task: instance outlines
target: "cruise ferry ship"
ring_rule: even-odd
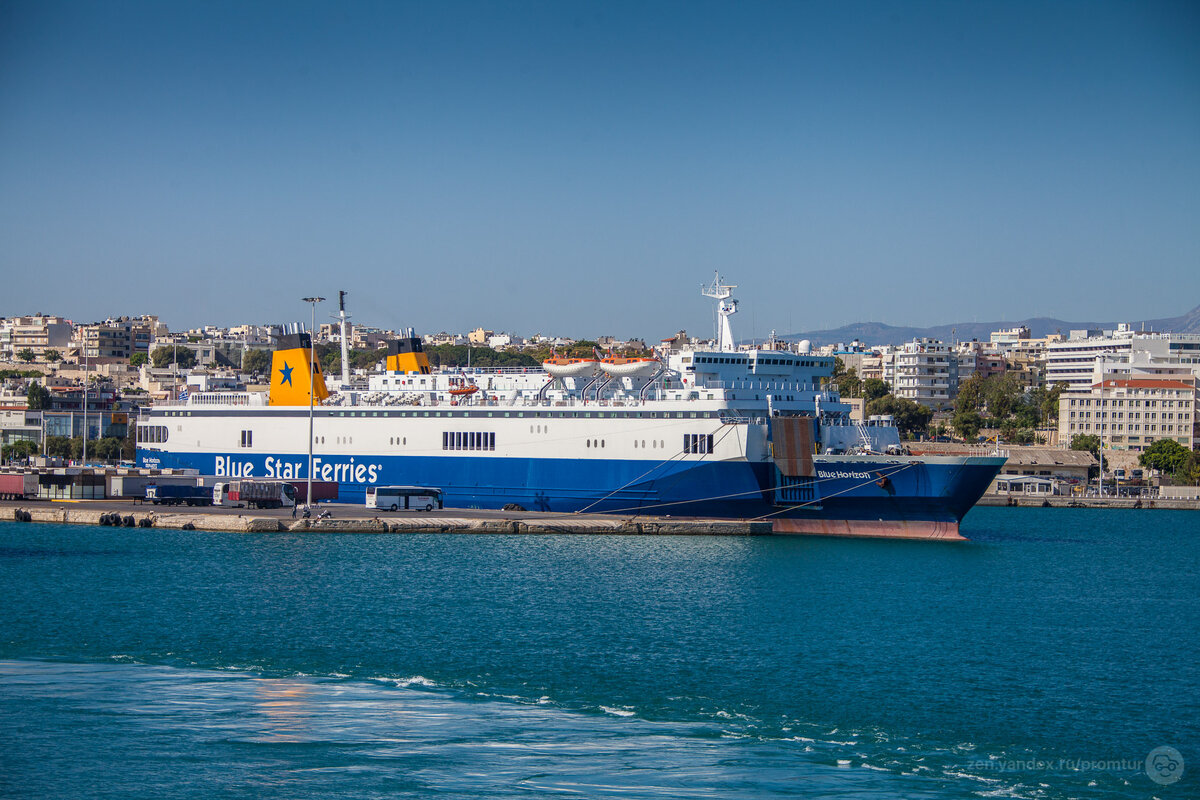
[[[946,457],[909,455],[889,417],[856,422],[831,381],[835,359],[813,353],[807,344],[739,349],[729,319],[738,311],[733,288],[718,276],[701,291],[717,303],[718,330],[714,343],[669,349],[650,357],[550,358],[538,369],[432,370],[419,339],[411,334],[389,345],[385,370],[357,386],[345,380],[330,387],[313,357],[309,333],[284,334],[274,354],[269,392],[200,392],[142,411],[137,424],[139,465],[151,468],[192,468],[208,475],[304,481],[309,473],[309,435],[312,479],[338,482],[341,500],[362,502],[368,486],[404,484],[438,487],[449,507],[498,508],[511,504],[542,512],[729,517],[770,520],[776,532],[956,539],[959,523],[1004,464],[1004,453]]]

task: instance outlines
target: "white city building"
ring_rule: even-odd
[[[957,390],[958,378],[958,357],[950,346],[935,339],[920,338],[882,353],[883,380],[891,386],[893,395],[905,398],[934,409],[948,407]]]

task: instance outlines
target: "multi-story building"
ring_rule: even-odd
[[[973,340],[968,342],[960,342],[956,347],[953,354],[957,361],[957,366],[959,381],[963,381],[977,373],[986,378],[991,376],[1005,374],[1007,367],[1005,359],[994,344]]]
[[[468,334],[468,341],[474,345],[486,345],[489,338],[496,334],[493,330],[487,330],[480,327],[473,330]]]
[[[951,347],[935,339],[921,338],[888,351],[882,358],[883,379],[892,387],[892,393],[897,397],[903,397],[933,409],[947,408],[957,391],[958,377],[958,360]]]
[[[80,357],[96,363],[109,363],[126,362],[136,353],[148,354],[157,334],[165,334],[165,326],[161,326],[156,316],[109,318],[102,322],[77,326],[74,337],[75,344],[79,349]]]
[[[1142,352],[1128,359],[1098,362],[1093,371],[1094,382],[1084,391],[1072,390],[1064,393],[1059,402],[1059,438],[1063,443],[1080,434],[1100,436],[1105,446],[1120,450],[1141,451],[1157,440],[1169,438],[1190,449],[1200,443],[1197,427],[1197,378],[1190,366],[1156,363],[1150,354]]]
[[[8,326],[9,334],[9,345],[13,356],[25,349],[32,351],[36,357],[40,357],[48,350],[64,350],[70,347],[73,327],[71,322],[60,317],[39,314],[13,318]]]
[[[1200,334],[1150,333],[1134,331],[1130,325],[1121,323],[1115,331],[1109,332],[1089,330],[1072,331],[1069,339],[1047,344],[1046,382],[1051,385],[1060,383],[1067,385],[1067,392],[1087,391],[1092,384],[1093,370],[1098,358],[1103,356],[1109,359],[1126,356],[1135,350],[1149,353],[1153,358],[1178,363],[1200,364]]]

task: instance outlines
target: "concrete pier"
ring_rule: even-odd
[[[1200,510],[1200,501],[1189,499],[1165,498],[1141,498],[1086,497],[1040,496],[1035,494],[1021,495],[1005,495],[989,494],[979,499],[977,506],[1030,508],[1037,507],[1119,509]]]
[[[771,521],[653,517],[618,517],[606,515],[570,515],[530,512],[501,512],[455,509],[422,514],[400,513],[369,514],[362,506],[332,504],[320,506],[334,515],[325,519],[293,519],[289,509],[277,510],[166,507],[112,500],[61,502],[33,501],[0,503],[0,520],[85,525],[114,525],[136,528],[158,528],[251,533],[283,532],[406,533],[590,534],[655,535],[771,535],[773,527]]]

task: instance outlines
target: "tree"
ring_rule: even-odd
[[[136,367],[141,367],[149,362],[149,358],[147,354],[143,352],[136,352],[130,358],[130,365]]]
[[[121,457],[123,439],[116,437],[104,437],[90,442],[88,447],[89,457],[97,460],[108,461],[118,461]]]
[[[955,401],[955,412],[978,412],[982,396],[983,377],[976,371],[968,378],[960,383]]]
[[[866,403],[866,412],[868,416],[879,415],[889,415],[893,416],[897,428],[902,435],[913,435],[926,432],[933,415],[933,411],[906,398],[898,398],[889,394]]]
[[[129,425],[127,434],[125,438],[121,440],[121,458],[126,461],[133,462],[136,458],[136,425]]]
[[[48,409],[50,405],[51,395],[48,389],[36,382],[31,382],[27,392],[27,407],[31,410],[43,410]]]
[[[984,380],[981,389],[982,396],[986,404],[989,416],[998,422],[1002,422],[1010,417],[1015,409],[1020,395],[1020,386],[1014,377],[1010,375],[994,375]]]
[[[1188,465],[1193,452],[1171,439],[1160,439],[1146,448],[1139,457],[1139,463],[1144,467],[1156,469],[1165,474],[1174,474]]]
[[[856,368],[852,367],[837,378],[837,381],[841,395],[847,397],[859,397],[862,391],[862,383],[857,374]]]
[[[63,357],[60,351],[56,349],[48,349],[44,351],[43,356],[44,360],[52,363],[61,361]]]
[[[179,369],[189,369],[197,364],[195,352],[188,348],[166,347],[155,348],[151,355],[151,360],[156,368],[163,369],[177,362]]]
[[[36,442],[29,440],[19,440],[3,447],[0,453],[0,460],[14,461],[26,459],[34,455],[38,452],[38,446]]]
[[[975,441],[983,422],[982,418],[976,410],[965,409],[955,412],[951,422],[956,434],[966,441]]]
[[[71,457],[71,439],[61,436],[47,436],[46,441],[45,451],[48,457],[67,459]]]
[[[248,349],[243,356],[242,371],[249,373],[264,374],[270,370],[272,361],[272,355],[270,351],[261,349]]]
[[[1085,434],[1078,434],[1073,436],[1070,445],[1071,450],[1090,452],[1094,457],[1098,457],[1101,443],[1100,439],[1097,435]]]
[[[880,399],[889,394],[889,388],[887,383],[881,379],[873,378],[867,378],[862,385],[862,395],[868,406],[872,401]]]
[[[36,356],[33,350],[29,348],[23,348],[16,353],[17,358],[27,363],[33,361]]]

